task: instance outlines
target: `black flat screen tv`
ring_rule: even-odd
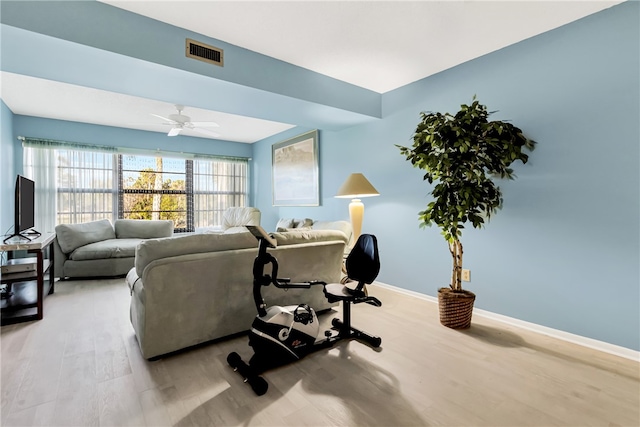
[[[22,176],[18,175],[16,180],[15,199],[15,226],[14,233],[18,234],[34,227],[34,206],[35,182]]]
[[[5,242],[13,237],[19,237],[31,240],[24,232],[34,227],[35,223],[35,214],[34,210],[35,194],[35,182],[22,176],[18,175],[16,180],[15,193],[15,201],[14,234],[5,239]],[[33,230],[28,234],[39,236],[39,232]]]

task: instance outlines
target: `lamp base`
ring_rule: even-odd
[[[360,199],[352,199],[349,205],[349,211],[350,219],[353,229],[353,242],[355,243],[361,234],[362,226],[364,211],[364,205]]]

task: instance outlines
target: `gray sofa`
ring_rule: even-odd
[[[141,242],[136,250],[135,266],[126,277],[131,291],[130,317],[143,356],[149,359],[205,342],[248,330],[257,313],[252,296],[252,266],[257,253],[257,240],[248,232],[230,234],[197,234],[164,239],[152,239]],[[318,280],[335,283],[340,281],[343,253],[347,239],[344,233],[335,230],[317,231],[311,230],[273,234],[279,245],[270,251],[279,261],[279,277],[289,277],[294,281]],[[263,297],[268,305],[284,305],[306,303],[319,312],[334,305],[327,302],[320,285],[309,289],[293,289],[286,291],[268,285],[262,289]]]
[[[56,237],[54,241],[54,268],[55,276],[60,278],[73,277],[105,277],[126,275],[130,269],[134,266],[135,250],[138,244],[145,239],[168,237],[173,236],[174,221],[166,220],[135,220],[117,219],[113,226],[109,220],[105,219],[96,221],[78,224],[62,224],[55,227]]]

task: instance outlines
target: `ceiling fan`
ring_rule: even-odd
[[[175,136],[180,134],[183,129],[190,129],[203,134],[214,137],[219,137],[222,135],[204,128],[216,127],[220,126],[215,122],[207,121],[209,122],[193,122],[190,117],[182,114],[184,107],[183,105],[175,105],[175,106],[179,114],[171,114],[167,117],[165,117],[151,113],[151,115],[167,121],[162,125],[168,125],[172,126],[167,135],[170,136]]]

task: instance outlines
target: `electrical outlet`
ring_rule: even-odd
[[[471,281],[470,276],[470,270],[468,269],[462,269],[462,281],[469,282]]]

